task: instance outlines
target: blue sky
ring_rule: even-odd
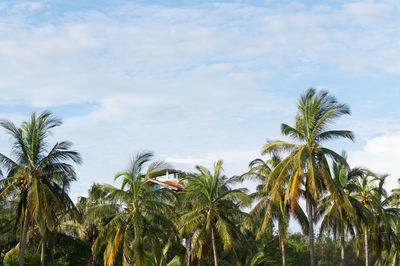
[[[249,161],[259,156],[260,150],[266,139],[280,139],[279,123],[293,123],[297,100],[300,94],[310,87],[326,88],[342,102],[349,104],[352,110],[352,116],[341,119],[335,127],[354,130],[357,142],[339,141],[326,144],[338,151],[347,149],[352,166],[362,165],[376,171],[390,173],[389,189],[396,185],[400,172],[397,166],[400,155],[400,75],[400,22],[398,1],[157,1],[1,1],[0,6],[0,116],[19,123],[28,117],[32,111],[51,110],[65,121],[55,132],[54,139],[67,139],[73,141],[76,149],[82,153],[84,165],[77,167],[79,178],[70,191],[73,197],[84,194],[93,182],[111,182],[115,173],[125,168],[133,154],[144,149],[154,151],[158,158],[166,160],[176,167],[191,171],[195,164],[211,166],[213,161],[223,158],[228,175],[244,173]],[[0,134],[0,150],[8,155],[10,143],[8,136]]]

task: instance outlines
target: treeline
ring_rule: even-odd
[[[288,140],[269,141],[261,149],[266,159],[257,158],[250,162],[248,172],[229,177],[225,175],[222,161],[215,162],[212,170],[198,165],[194,173],[184,173],[163,162],[154,161],[152,152],[138,152],[127,169],[116,174],[114,178],[120,186],[94,183],[86,196],[79,197],[76,205],[69,197],[68,193],[71,183],[77,179],[73,164],[81,164],[80,154],[72,149],[72,143],[65,140],[50,146],[48,136],[53,128],[61,125],[61,121],[48,112],[32,114],[31,119],[18,126],[7,120],[1,120],[0,125],[12,139],[10,156],[0,153],[1,178],[0,183],[0,255],[3,265],[152,265],[156,266],[175,265],[400,265],[399,219],[400,189],[386,191],[384,186],[387,175],[379,175],[365,168],[350,168],[344,151],[340,154],[324,146],[325,142],[339,138],[355,139],[352,131],[331,129],[337,119],[344,115],[350,115],[350,108],[325,91],[310,89],[300,97],[294,125],[281,124],[281,132]],[[289,233],[289,220],[296,220],[303,233]],[[250,193],[244,186],[248,179],[258,183],[256,191]],[[171,173],[179,174],[177,180],[160,181],[160,177]]]

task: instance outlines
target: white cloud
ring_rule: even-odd
[[[363,166],[374,172],[381,174],[387,174],[391,175],[387,179],[386,189],[390,190],[398,186],[397,180],[400,176],[399,160],[400,156],[400,132],[398,132],[369,139],[363,149],[349,152],[349,161],[352,166]]]
[[[399,158],[400,154],[400,133],[398,134],[397,134],[379,137],[373,139],[368,142],[365,148],[365,151],[372,154],[387,156],[391,156]]]
[[[67,118],[57,133],[58,138],[72,140],[84,156],[85,165],[79,168],[81,193],[94,180],[109,182],[115,171],[123,169],[131,154],[142,149],[151,149],[174,163],[183,165],[211,162],[218,159],[225,159],[229,173],[237,173],[246,169],[248,161],[255,157],[266,138],[279,138],[279,122],[292,122],[295,107],[294,100],[304,88],[292,88],[289,81],[298,81],[303,87],[303,76],[322,73],[326,69],[342,69],[336,74],[363,75],[386,73],[400,74],[399,17],[384,18],[391,12],[385,7],[390,6],[395,12],[397,4],[372,2],[308,7],[298,3],[287,6],[268,2],[266,8],[243,3],[218,3],[170,7],[166,6],[133,3],[103,8],[99,11],[90,10],[56,11],[51,1],[19,5],[20,10],[14,6],[12,15],[0,15],[0,101],[4,104],[15,102],[42,108],[50,108],[68,104],[92,104],[93,108],[87,113]],[[370,137],[370,129],[361,123],[353,122]],[[34,18],[28,10],[46,13]],[[360,157],[372,151],[366,150],[358,153]],[[360,27],[360,23],[369,23],[367,27]]]
[[[14,8],[19,11],[36,11],[42,9],[43,6],[42,3],[38,2],[23,2],[15,5]]]
[[[398,45],[398,19],[385,20],[383,15],[394,11],[397,5],[389,2],[379,3],[368,1],[344,4],[341,8],[315,6],[311,11],[298,5],[294,10],[283,7],[255,7],[243,4],[223,4],[177,7],[132,4],[110,9],[103,12],[85,11],[65,12],[54,18],[49,17],[47,23],[29,24],[28,15],[21,11],[14,17],[0,17],[0,52],[2,59],[0,66],[0,77],[3,81],[0,88],[4,92],[0,96],[3,100],[19,99],[36,106],[52,106],[60,104],[100,100],[111,95],[116,91],[141,90],[161,76],[165,78],[164,82],[180,83],[181,73],[195,71],[191,78],[192,85],[203,81],[198,77],[208,74],[210,83],[215,75],[227,74],[233,85],[238,80],[248,87],[258,87],[262,84],[268,84],[268,79],[293,67],[291,78],[298,78],[307,73],[318,71],[322,64],[338,65],[344,71],[356,74],[383,72],[400,73]],[[361,30],[358,26],[358,20],[375,20],[378,16],[380,23]],[[43,6],[51,11],[47,3],[29,2],[18,5],[28,8]]]
[[[344,4],[343,7],[344,11],[352,17],[359,23],[370,24],[376,22],[377,20],[390,13],[396,5],[391,4],[382,2],[377,2],[368,0],[366,1],[361,1]]]

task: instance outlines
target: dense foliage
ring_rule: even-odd
[[[65,140],[51,145],[48,137],[53,128],[61,125],[61,121],[47,111],[37,115],[33,113],[30,120],[18,126],[7,120],[1,120],[0,125],[12,139],[11,154],[0,153],[0,265],[150,265],[155,266],[178,265],[358,265],[400,265],[400,187],[389,192],[385,190],[386,175],[379,175],[366,168],[350,168],[345,153],[340,154],[324,146],[327,141],[340,138],[355,139],[352,131],[332,129],[337,119],[344,115],[350,115],[350,108],[325,91],[310,90],[300,97],[294,125],[282,124],[281,131],[288,139],[267,142],[261,149],[266,158],[257,158],[250,162],[248,171],[232,177],[225,176],[222,161],[215,162],[212,170],[197,165],[194,173],[184,173],[163,162],[154,162],[152,152],[138,152],[127,169],[116,174],[114,179],[119,181],[119,187],[108,184],[93,184],[86,196],[79,197],[75,204],[68,196],[69,187],[76,178],[73,164],[82,163],[79,153],[71,149],[73,144]],[[179,180],[175,184],[159,182],[168,173],[179,174]],[[301,232],[291,233],[289,223],[292,219],[298,224]],[[250,180],[258,184],[255,192],[242,187]]]

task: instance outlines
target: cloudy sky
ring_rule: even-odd
[[[133,154],[143,149],[154,151],[158,159],[164,159],[176,167],[191,171],[196,164],[211,166],[213,161],[223,158],[228,175],[244,173],[250,160],[259,156],[262,145],[269,139],[280,139],[279,123],[293,124],[298,96],[310,87],[326,88],[342,102],[349,104],[353,115],[339,120],[335,128],[354,130],[356,142],[340,141],[326,144],[339,152],[346,148],[352,166],[365,166],[378,172],[392,174],[388,189],[396,185],[400,172],[399,162],[400,150],[400,5],[399,1],[352,1],[328,0],[295,2],[291,1],[149,1],[67,1],[1,1],[0,7],[0,116],[19,123],[28,117],[32,111],[50,110],[65,122],[54,133],[54,139],[72,141],[83,156],[84,164],[78,167],[79,180],[73,185],[71,193],[74,198],[85,193],[93,182],[111,182],[115,173],[125,168]],[[0,151],[9,155],[10,139],[4,132],[0,134]]]

